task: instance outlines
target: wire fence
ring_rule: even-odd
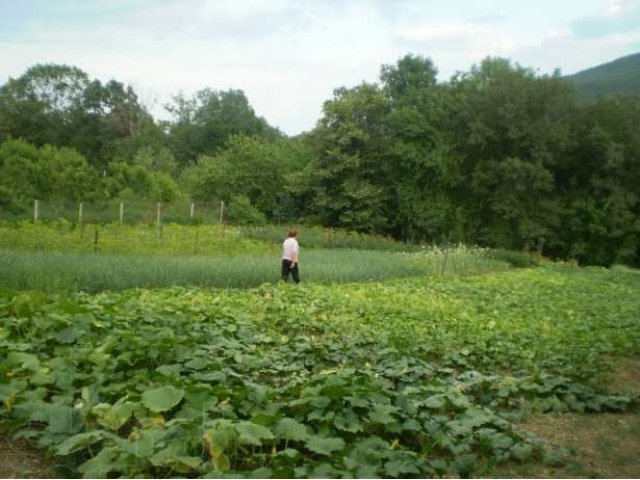
[[[27,220],[42,221],[65,220],[75,223],[106,223],[137,224],[141,223],[156,224],[166,223],[195,224],[203,223],[207,224],[222,223],[228,222],[227,205],[221,201],[214,201],[206,203],[198,202],[180,201],[169,203],[163,203],[139,200],[90,202],[53,202],[34,199],[30,204],[22,204],[9,210],[0,208],[0,219],[8,221],[18,221]]]
[[[82,252],[127,252],[140,250],[147,252],[182,253],[210,253],[220,251],[231,252],[238,245],[243,252],[256,250],[255,245],[279,246],[286,235],[286,228],[302,229],[304,246],[310,248],[388,250],[403,252],[420,250],[421,246],[397,241],[387,236],[361,233],[300,223],[284,214],[276,216],[275,222],[254,224],[235,220],[227,204],[221,201],[160,203],[140,200],[73,203],[34,200],[18,209],[0,211],[0,248],[27,248],[35,250],[77,251]],[[240,239],[254,244],[239,244]],[[200,228],[192,229],[183,227],[195,226]]]

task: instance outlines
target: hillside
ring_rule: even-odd
[[[613,61],[584,70],[572,75],[564,77],[574,83],[578,97],[582,100],[592,100],[601,97],[620,95],[635,95],[640,96],[640,53],[636,53],[628,56],[622,57]]]

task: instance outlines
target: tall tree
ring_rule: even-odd
[[[318,159],[307,168],[313,169],[313,174],[306,177],[312,182],[309,187],[313,193],[313,212],[324,224],[343,227],[365,232],[380,232],[386,229],[390,196],[387,165],[383,158],[387,140],[386,119],[388,112],[388,102],[382,90],[376,85],[364,83],[352,89],[341,88],[334,91],[334,98],[323,105],[324,114],[314,133],[314,142]]]
[[[407,55],[399,60],[395,65],[384,65],[381,70],[383,89],[389,103],[389,113],[387,122],[389,140],[385,161],[389,164],[390,178],[394,188],[395,213],[392,217],[393,234],[405,239],[415,240],[424,238],[439,240],[457,230],[455,223],[458,218],[451,196],[451,190],[460,180],[457,158],[447,144],[441,127],[444,103],[442,89],[437,83],[437,70],[430,59],[419,56]]]
[[[640,121],[640,99],[630,97],[625,99],[602,100],[586,105],[579,111],[574,120],[573,148],[559,170],[559,187],[563,201],[562,217],[564,227],[561,232],[562,242],[558,247],[558,256],[575,258],[582,262],[610,265],[617,262],[640,265],[640,194],[638,188],[640,184],[640,133],[637,126]]]
[[[488,58],[469,72],[452,78],[449,88],[446,128],[458,153],[463,160],[461,169],[471,181],[464,184],[469,215],[474,219],[475,227],[471,237],[485,244],[507,246],[513,248],[543,248],[545,244],[556,241],[557,203],[554,171],[570,146],[570,121],[573,105],[571,89],[557,76],[538,76],[531,70],[512,64],[509,60]]]
[[[247,135],[258,135],[274,138],[281,136],[279,132],[268,124],[264,118],[256,116],[243,91],[239,90],[217,91],[208,88],[198,92],[190,98],[182,94],[176,96],[166,108],[174,116],[174,120],[169,124],[169,132],[170,144],[180,164],[193,163],[201,154],[214,155],[217,150],[222,148],[229,136],[238,134]]]
[[[69,145],[73,135],[74,118],[83,108],[84,91],[89,83],[87,74],[78,68],[65,65],[45,64],[38,64],[29,68],[23,75],[16,79],[10,78],[7,83],[0,88],[0,140],[10,138],[22,138],[36,145],[43,145],[47,143],[58,145]]]
[[[99,168],[105,168],[106,164],[115,159],[131,161],[138,150],[146,146],[158,147],[165,143],[164,134],[139,100],[133,89],[115,80],[111,80],[104,85],[98,80],[94,80],[86,88],[84,94],[83,110],[77,117],[75,126],[77,134],[73,144],[90,158]]]
[[[87,74],[76,67],[52,64],[39,64],[30,68],[18,79],[11,79],[0,88],[0,140],[10,138],[22,138],[38,146],[47,144],[70,147],[79,151],[95,166],[103,170],[114,156],[129,160],[142,145],[162,143],[163,133],[140,103],[133,89],[113,80],[104,85],[98,80],[90,81]]]

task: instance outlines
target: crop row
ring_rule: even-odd
[[[0,368],[0,398],[3,403],[2,422],[20,437],[32,439],[87,477],[124,476],[253,476],[264,477],[355,476],[414,477],[482,474],[501,462],[552,460],[536,438],[518,429],[514,422],[527,411],[619,411],[637,408],[637,396],[607,393],[601,386],[607,371],[602,356],[640,354],[640,329],[636,316],[640,301],[633,293],[640,285],[637,273],[547,267],[472,277],[428,278],[365,284],[289,286],[272,284],[244,291],[186,289],[134,290],[98,294],[46,295],[33,292],[0,293],[0,353],[6,360]]]

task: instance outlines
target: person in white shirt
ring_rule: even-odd
[[[298,234],[297,230],[293,229],[288,231],[287,238],[283,241],[282,272],[281,277],[284,282],[288,282],[290,273],[295,283],[300,283],[298,263],[299,251],[299,246],[297,238]]]

